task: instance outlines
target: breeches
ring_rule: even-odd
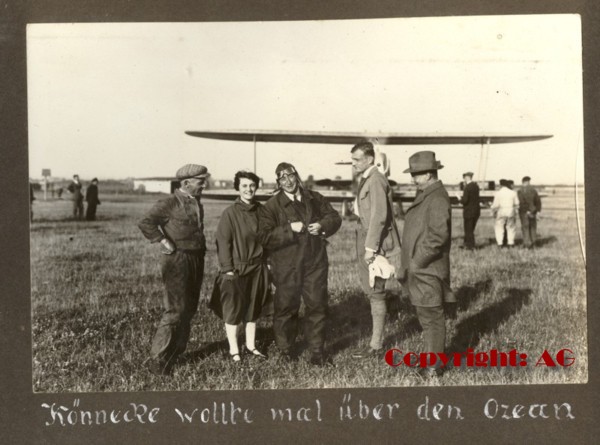
[[[161,264],[162,277],[166,290],[163,300],[163,314],[152,343],[151,356],[164,361],[172,361],[180,354],[185,351],[190,333],[191,320],[196,312],[203,278],[204,266],[204,252],[190,253],[176,251],[173,255],[162,255]]]

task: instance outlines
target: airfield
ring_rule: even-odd
[[[532,251],[520,248],[520,224],[517,229],[517,248],[498,250],[493,239],[493,219],[490,210],[484,208],[475,233],[478,247],[473,253],[459,249],[462,242],[462,211],[454,208],[452,223],[451,284],[458,297],[457,314],[447,320],[447,352],[498,350],[508,352],[514,349],[529,356],[527,366],[495,368],[452,368],[438,381],[423,381],[414,377],[414,371],[406,366],[390,367],[381,359],[354,361],[349,354],[355,348],[367,344],[370,328],[369,305],[359,287],[355,269],[354,222],[345,220],[339,232],[329,239],[329,277],[330,317],[326,347],[334,366],[320,368],[309,365],[304,353],[296,364],[281,364],[277,359],[269,317],[260,320],[256,341],[269,355],[268,361],[244,360],[241,367],[228,360],[223,323],[206,306],[218,268],[214,235],[219,216],[229,203],[204,199],[207,245],[205,276],[199,309],[193,321],[190,344],[171,377],[152,375],[145,366],[152,336],[158,322],[163,288],[158,265],[159,249],[146,241],[135,224],[159,197],[155,194],[109,193],[102,186],[97,222],[74,221],[71,217],[71,202],[36,194],[31,225],[31,279],[33,387],[34,392],[91,392],[114,391],[274,389],[483,385],[581,383],[588,381],[585,267],[581,234],[585,231],[582,189],[576,206],[574,188],[558,188],[547,193],[538,225],[538,247]],[[384,347],[420,352],[423,343],[415,312],[406,298],[401,298],[398,310],[387,319]],[[545,349],[553,354],[564,348],[572,350],[576,361],[569,367],[534,366]],[[393,282],[388,291],[401,292],[400,286]]]

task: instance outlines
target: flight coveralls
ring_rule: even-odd
[[[326,248],[327,243],[326,238],[334,234],[341,226],[341,217],[331,206],[322,195],[314,191],[300,189],[302,198],[300,202],[290,200],[282,190],[270,199],[259,211],[259,224],[258,239],[268,252],[275,288],[273,325],[276,345],[283,354],[292,354],[298,328],[298,314],[302,298],[305,305],[305,338],[312,355],[322,355],[324,350],[326,323],[328,312],[328,293],[327,289],[328,263]],[[305,230],[301,233],[293,232],[289,223],[302,221],[306,228],[310,223],[319,222],[321,226],[321,235],[311,235]]]
[[[204,259],[206,248],[203,220],[203,207],[197,199],[177,189],[173,195],[159,201],[153,207],[139,223],[138,225],[144,236],[153,243],[159,242],[166,237],[176,246],[175,253],[161,255],[161,272],[166,291],[163,300],[163,314],[152,342],[151,356],[165,366],[171,366],[177,357],[185,351],[190,333],[191,321],[197,310],[204,271]]]

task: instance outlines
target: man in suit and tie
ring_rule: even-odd
[[[383,347],[383,337],[386,312],[386,295],[385,288],[386,280],[380,277],[375,277],[372,288],[369,281],[369,266],[379,255],[387,258],[391,264],[398,263],[400,252],[400,242],[399,235],[394,218],[392,202],[392,190],[385,176],[380,172],[375,164],[375,153],[373,144],[369,142],[363,142],[354,146],[351,150],[351,157],[354,170],[360,177],[356,201],[354,206],[355,212],[359,218],[358,223],[356,243],[359,275],[361,286],[370,302],[372,321],[372,332],[371,339],[368,345],[353,352],[352,357],[356,359],[360,359],[382,355]]]
[[[477,183],[473,182],[473,172],[467,172],[463,174],[464,186],[463,194],[460,200],[463,207],[464,233],[464,242],[463,249],[472,250],[475,248],[475,240],[474,233],[476,225],[480,215],[480,208],[479,201],[480,191]]]
[[[328,312],[328,292],[327,288],[328,270],[327,243],[326,238],[334,234],[341,227],[341,218],[322,195],[315,191],[305,189],[302,185],[298,172],[292,164],[282,162],[276,168],[277,183],[279,191],[259,210],[258,239],[268,252],[275,287],[273,325],[276,344],[281,354],[281,360],[288,362],[296,358],[295,340],[297,335],[299,310],[302,298],[305,306],[304,322],[306,339],[310,353],[309,363],[320,366],[328,363],[324,350],[326,323]]]

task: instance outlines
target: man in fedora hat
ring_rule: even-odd
[[[480,215],[480,208],[479,201],[480,191],[477,183],[472,180],[474,175],[473,172],[467,172],[463,174],[464,187],[462,197],[459,199],[463,207],[464,235],[464,243],[463,248],[470,250],[475,249],[475,242],[474,231]]]
[[[415,200],[407,210],[402,239],[401,261],[402,269],[400,276],[404,288],[409,294],[411,303],[415,306],[419,322],[423,330],[425,352],[443,352],[445,345],[445,321],[443,303],[454,303],[456,299],[450,288],[451,209],[449,196],[438,177],[438,170],[444,167],[435,159],[435,153],[430,151],[422,151],[414,154],[409,158],[409,167],[403,173],[410,173],[417,188],[417,194]],[[437,368],[422,368],[419,374],[425,377],[440,376],[443,370]]]
[[[305,337],[310,353],[310,363],[321,366],[328,362],[324,354],[325,331],[328,308],[328,295],[327,284],[328,270],[327,243],[326,238],[334,234],[341,227],[341,218],[320,193],[303,188],[298,172],[292,164],[281,162],[275,170],[279,191],[259,210],[258,239],[268,252],[275,287],[273,325],[276,344],[284,361],[295,360],[295,343],[298,327],[298,316],[302,298],[305,306]]]
[[[523,237],[523,244],[525,248],[533,248],[537,239],[537,215],[541,210],[541,200],[537,191],[530,183],[531,179],[528,175],[522,178],[522,185],[518,192],[519,208],[519,213]]]
[[[386,258],[393,265],[399,264],[400,248],[400,242],[399,233],[394,219],[393,206],[391,198],[392,190],[386,178],[379,170],[375,164],[375,153],[373,144],[369,142],[362,142],[354,146],[351,150],[353,169],[360,177],[354,209],[359,218],[356,233],[356,243],[359,278],[363,290],[369,299],[372,319],[372,334],[370,342],[366,347],[357,350],[352,353],[352,358],[359,359],[381,355],[383,348],[383,336],[386,312],[386,294],[385,289],[386,279],[378,276],[374,278],[372,286],[369,279],[369,267],[378,256]]]
[[[144,236],[153,243],[158,243],[161,248],[161,272],[166,291],[163,300],[163,314],[152,342],[151,353],[151,369],[157,373],[168,374],[179,355],[185,351],[190,333],[191,320],[197,309],[204,272],[204,258],[206,247],[203,219],[204,214],[200,198],[209,174],[205,166],[194,164],[187,164],[177,170],[176,176],[181,186],[169,197],[159,200],[138,224]]]
[[[503,247],[505,230],[508,247],[514,247],[516,230],[516,213],[519,206],[519,200],[516,192],[510,188],[510,181],[505,179],[500,179],[500,189],[495,193],[493,202],[491,206],[492,212],[495,218],[495,236],[498,247]]]

